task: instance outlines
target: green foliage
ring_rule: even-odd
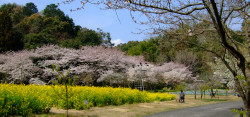
[[[45,27],[42,31],[48,33],[48,34],[52,34],[56,39],[61,40],[67,39],[73,37],[70,34],[70,28],[71,28],[69,23],[60,20],[59,17],[55,16],[57,17],[50,17],[46,18],[43,20]]]
[[[199,45],[198,38],[195,36],[190,37],[186,38],[188,39],[187,47],[190,48],[195,48],[197,50],[198,49],[199,51],[200,48],[197,48],[197,45]]]
[[[12,22],[10,16],[5,12],[0,12],[0,52],[4,51],[15,50],[19,50],[23,48],[23,43],[21,41],[22,36],[19,32],[15,31],[12,27]]]
[[[174,61],[176,51],[178,51],[177,47],[177,43],[173,42],[174,41],[170,41],[168,40],[172,38],[171,37],[166,35],[164,36],[159,39],[159,43],[158,47],[159,53],[158,61],[156,62],[160,63],[164,63],[167,62]]]
[[[177,91],[184,90],[186,86],[187,85],[181,84],[179,84],[175,86],[175,90]]]
[[[12,4],[8,3],[10,4],[5,4],[0,7],[0,12],[4,12],[8,14],[10,14],[8,15],[12,18],[10,19],[12,22],[12,24],[15,28],[16,24],[17,24],[24,18],[23,11],[23,7],[14,3],[15,4]]]
[[[246,110],[233,109],[232,108],[232,112],[234,112],[240,115],[244,115],[244,117],[246,116]]]
[[[103,43],[104,46],[109,47],[113,47],[114,45],[115,44],[111,42],[111,38],[110,33],[102,32],[104,31],[99,28],[97,28],[98,32],[98,34],[102,37]]]
[[[0,83],[4,83],[7,82],[7,77],[10,76],[6,73],[0,72]]]
[[[169,92],[173,89],[170,87],[164,87],[162,90],[165,92]]]
[[[242,75],[239,75],[235,77],[239,80],[239,81],[243,83],[244,86],[247,86],[248,83],[246,81],[246,77]]]
[[[205,102],[213,102],[211,101],[221,102],[228,101],[225,99],[199,99],[197,100],[201,100]]]
[[[204,84],[200,86],[200,89],[204,91],[210,89],[208,88],[212,88],[207,84]]]
[[[78,32],[76,39],[79,43],[80,41],[80,45],[89,45],[93,46],[100,45],[102,43],[102,39],[101,35],[100,35],[96,32],[94,30],[90,30],[85,28],[83,29],[82,30]]]
[[[0,7],[0,52],[5,52],[11,50],[19,50],[24,48],[27,49],[33,49],[37,47],[40,47],[45,44],[57,44],[61,46],[66,47],[78,49],[82,46],[89,45],[94,46],[102,44],[106,46],[110,46],[111,47],[115,45],[111,42],[111,38],[110,33],[103,32],[100,28],[97,33],[95,30],[83,29],[80,25],[75,26],[73,19],[66,15],[54,4],[47,5],[47,6],[44,10],[43,15],[37,14],[38,11],[36,6],[34,3],[30,2],[23,7],[19,5],[15,4],[5,4]]]
[[[17,28],[19,31],[20,32],[24,35],[31,33],[38,33],[44,28],[44,24],[43,22],[44,18],[42,16],[35,14],[34,14],[29,17],[24,18],[21,22],[17,24]]]
[[[61,20],[64,19],[65,15],[64,15],[63,11],[60,10],[57,5],[53,4],[50,4],[49,6],[48,4],[44,10],[43,15],[45,15],[47,17],[53,17],[58,16]]]
[[[45,44],[49,43],[49,40],[46,40],[50,38],[45,38],[45,36],[41,34],[44,34],[42,33],[37,34],[33,33],[28,33],[30,34],[25,35],[23,39],[24,44],[24,48],[27,49],[37,49],[35,48],[40,47],[44,45]]]
[[[240,35],[237,35],[237,34],[233,32],[232,35],[233,39],[238,42],[241,43],[247,42],[246,41],[245,39],[244,36]]]
[[[12,13],[12,11],[17,5],[16,4],[12,4],[8,3],[9,4],[3,4],[0,8],[0,12],[11,13]]]
[[[63,47],[69,48],[80,49],[81,45],[82,46],[80,41],[75,39],[66,39],[68,40],[64,40],[60,41],[59,45]]]
[[[235,77],[239,80],[245,80],[245,76],[241,75],[239,75]]]
[[[27,16],[29,16],[38,12],[37,6],[33,3],[31,2],[28,3],[27,2],[23,8],[23,14]]]
[[[78,31],[79,31],[79,26],[75,27],[75,25],[73,21],[73,19],[68,16],[64,14],[64,12],[59,9],[55,4],[50,4],[49,6],[48,4],[44,10],[44,13],[42,13],[46,16],[44,17],[57,17],[55,18],[59,21],[61,21],[58,27],[56,28],[60,28],[59,29],[61,32],[63,27],[63,32],[67,32],[70,36],[76,36]],[[68,26],[66,27],[65,28],[65,23]],[[48,23],[47,21],[46,25]],[[64,23],[64,24],[62,23],[63,21]],[[54,26],[56,26],[55,24]]]
[[[152,39],[141,41],[143,42],[128,42],[128,45],[120,45],[121,50],[126,51],[127,51],[127,54],[130,55],[134,56],[143,55],[146,60],[151,62],[155,62],[157,61],[158,53],[158,42],[157,38],[150,38]]]
[[[126,43],[117,45],[118,48],[122,50],[122,51],[127,53],[129,49],[133,47],[138,45],[139,43],[139,41],[129,41]]]
[[[10,14],[8,14],[5,12],[0,12],[0,28],[1,32],[0,30],[0,36],[5,36],[7,32],[8,33],[12,28],[12,24],[11,19],[9,15]]]

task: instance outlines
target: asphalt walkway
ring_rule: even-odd
[[[236,102],[229,102],[214,104],[202,106],[195,107],[182,109],[175,110],[171,111],[167,111],[150,115],[144,117],[234,117],[236,114],[237,113],[230,111],[235,108],[238,109],[242,107],[244,107],[242,101],[238,101]]]

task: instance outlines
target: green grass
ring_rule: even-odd
[[[56,114],[52,113],[48,113],[46,114],[31,114],[31,116],[38,117],[52,117],[50,116],[55,117],[65,117],[67,115],[65,114],[58,113]],[[71,117],[71,116],[70,115],[70,117]]]
[[[218,101],[218,102],[227,101],[226,99],[197,99],[199,100],[203,100],[205,102]]]

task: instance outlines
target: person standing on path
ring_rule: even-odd
[[[183,91],[184,90],[181,90],[180,95],[180,102],[183,103],[184,103],[184,99],[185,95]]]

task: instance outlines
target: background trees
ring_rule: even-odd
[[[202,54],[204,51],[195,46],[191,44],[184,44],[179,42],[168,40],[172,37],[166,36],[159,36],[157,37],[148,39],[140,42],[136,42],[130,41],[130,42],[118,45],[118,48],[125,52],[129,55],[135,56],[142,55],[145,59],[147,61],[152,62],[156,64],[161,64],[166,62],[170,62],[172,61],[184,64],[189,67],[190,70],[196,75],[206,71],[207,67],[206,60],[204,59],[208,57],[208,56],[204,54]],[[189,42],[194,42],[194,40],[190,39]]]
[[[12,50],[18,50],[23,48],[23,45],[21,41],[22,36],[19,32],[15,31],[12,27],[12,21],[10,17],[7,12],[0,12],[0,52],[2,52]]]
[[[84,28],[78,25],[75,25],[73,19],[68,16],[64,14],[64,12],[59,9],[57,5],[53,4],[48,5],[42,12],[38,13],[38,9],[34,3],[30,2],[25,5],[26,6],[22,6],[15,4],[5,4],[0,7],[1,17],[1,33],[2,31],[0,42],[1,40],[1,52],[21,50],[24,49],[34,49],[43,45],[48,44],[56,44],[65,47],[73,48],[78,49],[86,45],[93,45],[91,46],[102,45],[112,47],[111,38],[109,33],[104,32],[100,29],[97,29],[97,31]]]
[[[90,45],[94,46],[99,45],[102,43],[102,39],[101,35],[100,35],[96,32],[93,30],[91,30],[84,28],[83,29],[79,31],[77,35],[76,40],[79,41],[80,45],[85,45],[92,46]]]

